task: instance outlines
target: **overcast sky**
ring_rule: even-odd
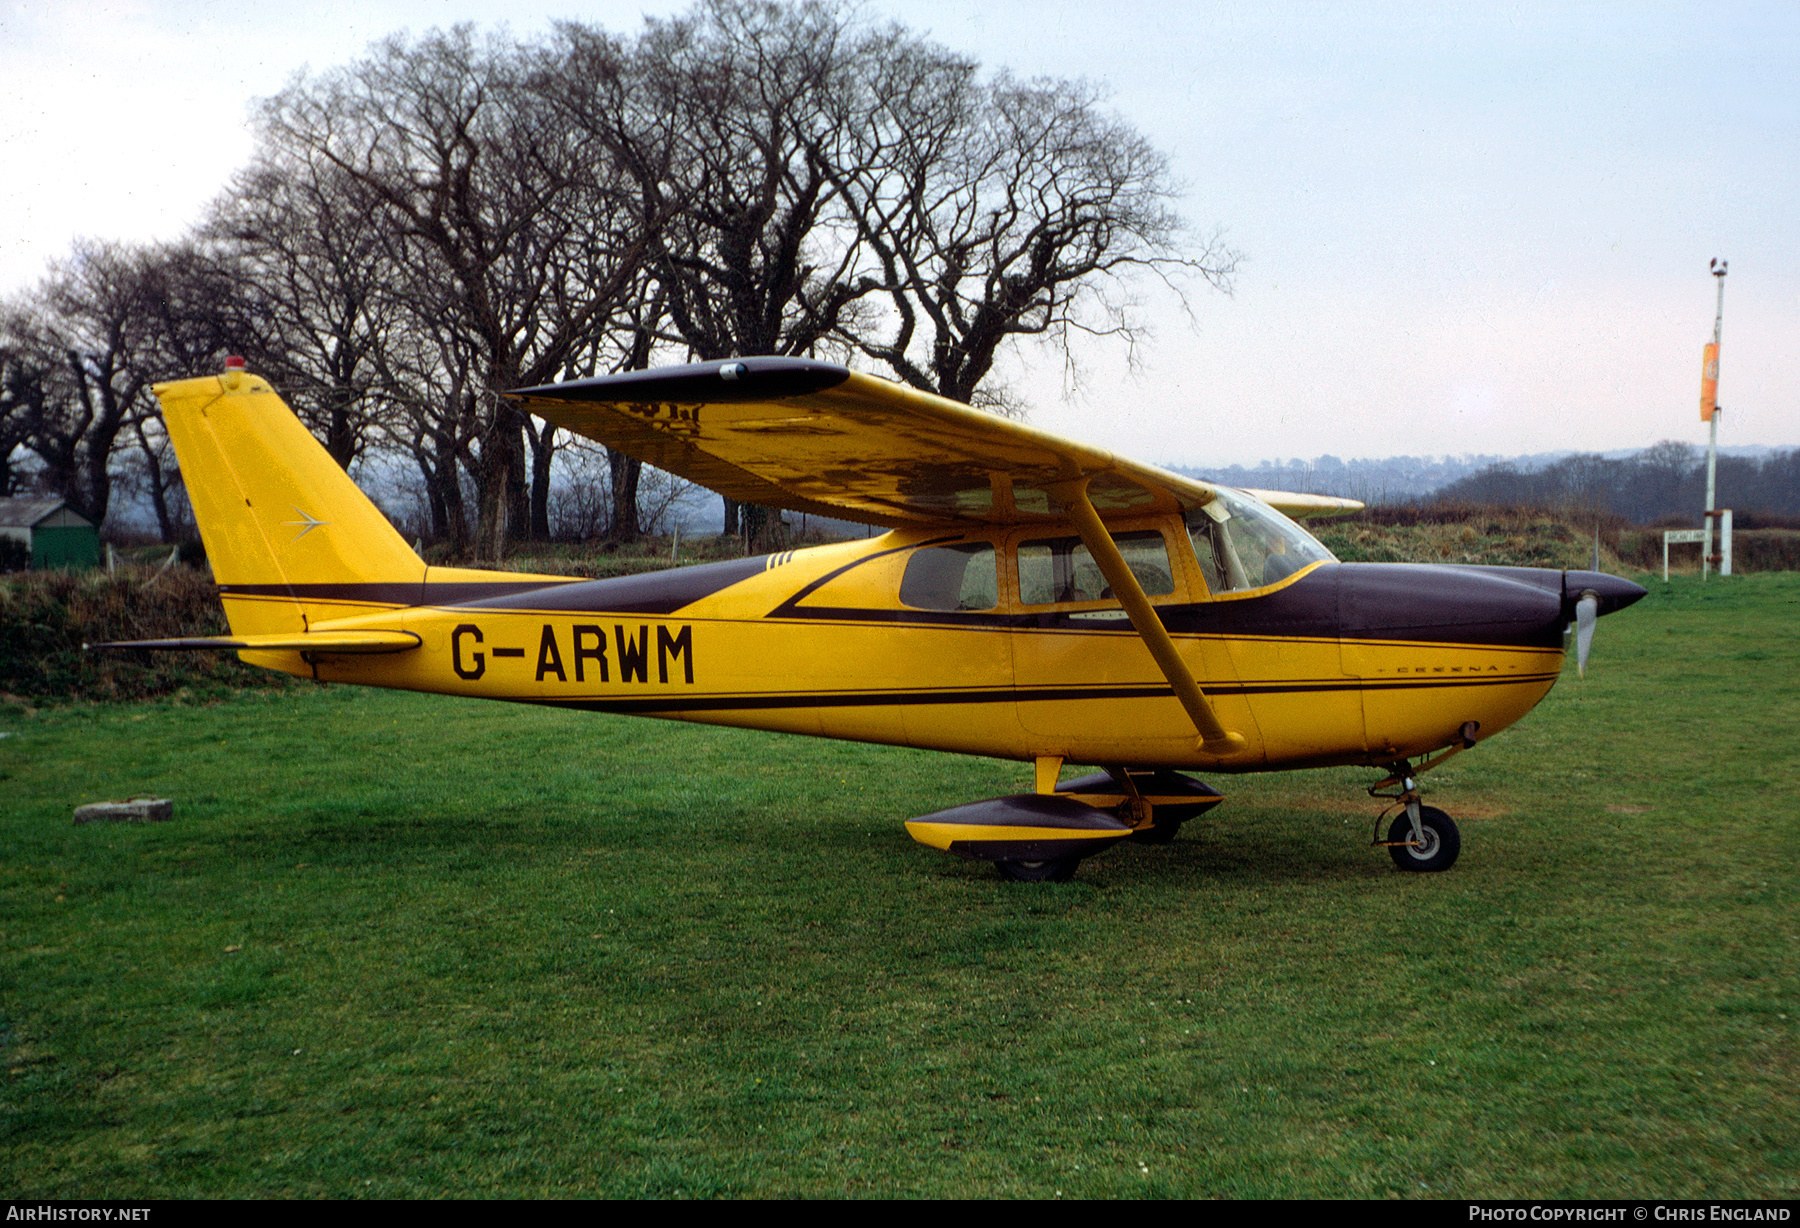
[[[1186,191],[1179,207],[1200,234],[1219,226],[1245,257],[1232,298],[1195,286],[1191,320],[1167,294],[1145,286],[1142,304],[1156,331],[1132,371],[1114,348],[1082,353],[1083,384],[1071,393],[1056,355],[1032,351],[1004,374],[1032,406],[1031,422],[1149,461],[1218,464],[1290,457],[1492,453],[1639,448],[1665,438],[1705,442],[1697,411],[1700,346],[1711,336],[1715,286],[1708,259],[1729,258],[1720,393],[1723,443],[1800,446],[1800,4],[1188,5],[1176,11],[1138,0],[982,0],[978,5],[899,0],[868,6],[994,68],[1102,82],[1115,108],[1167,152]],[[300,70],[345,64],[387,33],[471,21],[529,37],[562,16],[633,32],[645,15],[685,12],[687,3],[538,4],[536,0],[287,0],[0,0],[0,294],[28,287],[78,236],[142,240],[177,237],[251,153],[250,107]]]

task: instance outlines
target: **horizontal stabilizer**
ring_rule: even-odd
[[[402,631],[358,630],[354,631],[323,631],[294,634],[257,634],[237,636],[188,637],[151,640],[112,642],[83,646],[92,649],[138,649],[178,651],[226,650],[320,652],[351,654],[383,654],[405,652],[421,646],[420,636]]]

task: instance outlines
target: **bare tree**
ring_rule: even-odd
[[[711,0],[685,19],[649,21],[642,36],[629,47],[595,27],[567,23],[557,32],[562,72],[545,79],[565,119],[614,151],[635,187],[643,219],[667,219],[650,229],[649,268],[659,290],[665,318],[637,331],[627,365],[646,362],[653,342],[675,343],[700,361],[743,355],[848,352],[838,336],[858,292],[853,283],[855,250],[836,241],[846,230],[827,166],[814,153],[832,114],[831,96],[858,67],[847,55],[853,26],[836,5],[809,1],[793,5]],[[635,496],[630,463],[622,460],[614,487],[621,519]],[[726,500],[726,530],[736,532],[739,507]]]
[[[831,100],[857,69],[841,10],[821,2],[781,6],[737,0],[712,0],[689,20],[649,23],[636,55],[638,106],[657,118],[646,133],[634,134],[640,190],[670,194],[681,208],[656,238],[653,267],[669,298],[669,314],[681,342],[703,360],[742,354],[808,354],[832,338],[857,291],[851,286],[855,250],[833,240],[843,220],[828,168],[817,155],[819,136],[831,124]],[[660,185],[642,173],[647,165],[661,174]]]
[[[1217,238],[1195,241],[1170,205],[1176,195],[1164,157],[1127,123],[1105,111],[1095,90],[1083,83],[1053,80],[1018,81],[1004,74],[983,85],[970,62],[888,31],[862,59],[874,68],[839,119],[835,164],[845,202],[872,257],[869,286],[883,295],[889,312],[880,326],[845,334],[847,340],[912,386],[961,401],[993,404],[983,388],[1003,347],[1021,338],[1044,339],[1065,350],[1077,334],[1097,334],[1135,345],[1144,327],[1131,311],[1129,282],[1144,273],[1176,285],[1189,276],[1228,291],[1239,256]]]
[[[414,319],[454,335],[453,343],[473,358],[475,380],[461,404],[475,410],[474,467],[479,502],[475,549],[483,558],[501,556],[511,523],[529,521],[522,417],[499,392],[554,379],[602,339],[613,307],[645,256],[646,236],[612,178],[612,159],[585,134],[562,123],[530,85],[534,57],[499,39],[478,40],[468,25],[411,42],[392,37],[360,64],[287,89],[264,108],[263,139],[268,147],[308,165],[331,168],[351,190],[351,199],[408,249],[401,264],[416,274],[401,292]]]
[[[301,150],[286,158],[279,149],[265,148],[255,164],[216,203],[203,232],[229,255],[238,283],[254,296],[260,309],[237,343],[239,351],[286,392],[294,409],[345,469],[367,448],[394,400],[385,358],[390,341],[402,322],[400,304],[390,288],[406,277],[377,215],[359,206],[359,193],[336,167]]]
[[[60,496],[97,523],[103,521],[111,504],[115,450],[134,417],[155,412],[147,387],[166,359],[159,296],[167,295],[170,252],[82,242],[68,259],[59,263],[35,293],[9,306],[0,322],[0,348],[10,356],[8,381],[21,445],[35,456],[43,488]]]
[[[15,309],[7,309],[5,317],[0,317],[0,497],[9,497],[22,491],[30,468],[25,456],[31,435],[45,411],[45,403],[51,394],[47,385],[47,371],[29,343],[19,336],[22,322],[14,316]]]
[[[472,527],[463,488],[463,470],[475,471],[471,460],[481,428],[482,391],[477,371],[478,357],[460,343],[454,329],[436,329],[423,324],[398,331],[382,354],[384,370],[399,411],[388,431],[419,471],[429,511],[432,537],[459,557],[470,551]]]
[[[986,384],[1004,347],[1030,337],[1067,348],[1075,335],[1100,334],[1134,345],[1145,327],[1131,309],[1135,281],[1146,275],[1182,288],[1191,278],[1227,290],[1239,256],[1217,238],[1196,240],[1172,206],[1177,193],[1164,157],[1082,82],[983,77],[978,64],[895,25],[878,26],[831,0],[706,0],[688,18],[650,22],[631,48],[589,27],[564,26],[559,34],[573,86],[565,106],[576,122],[605,127],[647,201],[678,210],[653,244],[652,268],[669,293],[672,335],[702,360],[745,354],[864,353],[912,386],[995,407],[1001,398]]]
[[[259,153],[191,243],[153,253],[83,247],[35,299],[12,310],[0,351],[0,444],[34,454],[45,478],[86,510],[105,509],[119,442],[126,439],[166,534],[172,531],[172,473],[147,379],[212,365],[226,347],[247,354],[280,385],[341,465],[381,448],[402,452],[421,476],[434,532],[458,552],[498,558],[510,533],[551,531],[549,488],[567,435],[520,415],[500,394],[520,386],[649,365],[666,355],[707,360],[750,354],[864,356],[911,385],[971,403],[1004,406],[992,372],[1006,347],[1033,338],[1064,348],[1082,333],[1135,342],[1142,328],[1130,296],[1143,277],[1228,288],[1236,256],[1218,241],[1195,241],[1176,213],[1165,159],[1082,84],[984,76],[978,65],[896,25],[876,25],[839,0],[705,0],[685,18],[650,21],[635,39],[572,23],[530,46],[463,28],[382,42],[358,63],[295,83],[264,105]],[[640,466],[610,455],[608,532],[625,537],[640,531]]]

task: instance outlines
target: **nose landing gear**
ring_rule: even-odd
[[[1422,805],[1415,777],[1474,744],[1478,725],[1470,721],[1461,728],[1459,741],[1439,754],[1422,762],[1417,770],[1406,759],[1388,765],[1389,776],[1368,789],[1371,797],[1399,803],[1401,809],[1387,829],[1385,841],[1381,836],[1381,824],[1396,807],[1389,805],[1378,816],[1372,844],[1386,847],[1398,870],[1413,872],[1436,872],[1450,869],[1460,853],[1460,833],[1454,821],[1441,809]]]

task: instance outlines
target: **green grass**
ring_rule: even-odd
[[[1124,846],[1087,862],[1068,886],[1020,885],[911,843],[900,823],[914,813],[1028,787],[1024,767],[890,749],[340,688],[241,693],[220,703],[0,708],[0,1080],[0,1181],[11,1196],[873,1196],[1794,1197],[1800,1184],[1800,924],[1793,855],[1800,844],[1800,575],[1678,582],[1601,625],[1588,679],[1567,678],[1523,724],[1425,779],[1465,831],[1462,862],[1447,875],[1399,875],[1369,840],[1368,770],[1214,779],[1232,800],[1167,848]],[[140,792],[175,798],[175,823],[72,828],[75,803]]]

